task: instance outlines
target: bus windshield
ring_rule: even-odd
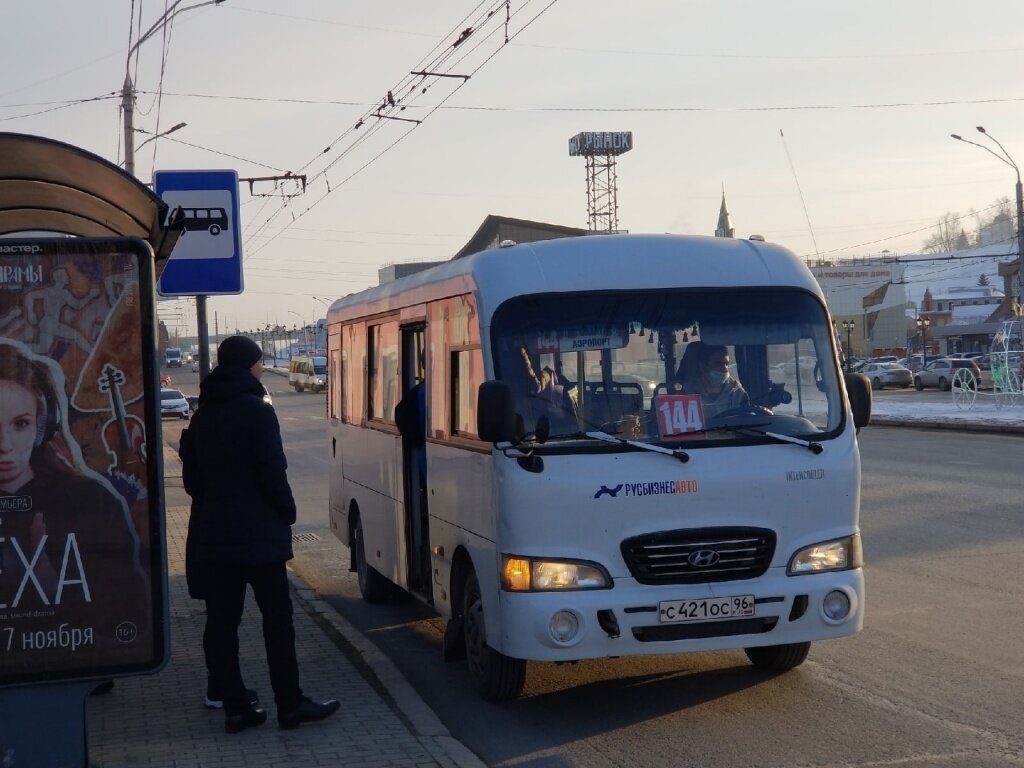
[[[833,331],[824,307],[816,297],[799,289],[720,289],[541,294],[514,298],[501,305],[494,314],[491,335],[497,377],[510,385],[525,432],[535,431],[540,415],[548,417],[550,442],[587,439],[587,433],[602,432],[629,440],[688,447],[770,439],[772,434],[820,440],[836,433],[843,420],[843,402],[833,343]]]

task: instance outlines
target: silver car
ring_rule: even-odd
[[[981,377],[981,372],[976,361],[971,359],[951,358],[942,358],[928,363],[925,367],[916,372],[913,379],[916,390],[921,390],[927,387],[936,387],[942,391],[949,391],[959,371],[966,370],[961,376],[970,376],[973,380],[973,387],[977,387]]]
[[[869,362],[863,366],[859,372],[867,376],[871,382],[872,388],[877,390],[889,386],[904,388],[910,387],[913,382],[913,374],[909,369],[894,362]]]

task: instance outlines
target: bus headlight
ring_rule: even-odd
[[[502,588],[507,591],[548,591],[602,589],[610,588],[611,580],[601,566],[595,563],[583,561],[553,560],[520,557],[503,554],[502,567]]]
[[[791,575],[853,569],[863,567],[863,558],[860,533],[838,539],[818,543],[804,548],[795,553],[791,559],[786,572]]]

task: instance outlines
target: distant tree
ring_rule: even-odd
[[[969,247],[970,243],[966,233],[961,223],[962,217],[957,213],[947,213],[937,221],[935,231],[923,244],[923,250],[927,253],[935,253],[950,252]]]
[[[982,273],[979,277],[976,284],[980,287],[985,287],[990,285],[990,280],[986,274]]]

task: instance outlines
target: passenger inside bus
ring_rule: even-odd
[[[542,415],[547,416],[553,428],[564,431],[564,427],[571,427],[575,421],[573,402],[570,382],[562,380],[551,366],[544,365],[538,374],[535,368],[534,362],[525,346],[520,346],[520,356],[522,360],[522,380],[518,388],[515,382],[510,382],[517,399],[526,398],[526,415],[532,425],[536,425],[536,419]]]

